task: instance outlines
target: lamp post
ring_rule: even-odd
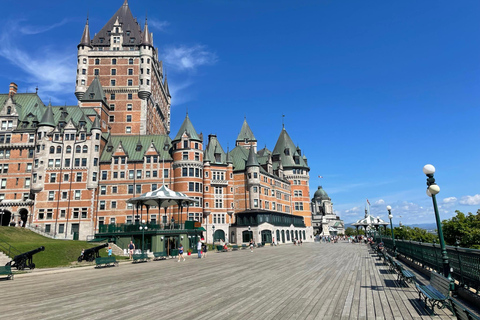
[[[393,215],[391,213],[391,206],[387,206],[388,214],[388,216],[390,220],[391,231],[393,246],[394,254],[395,258],[397,255],[395,241],[394,232],[392,222]]]
[[[377,216],[377,230],[379,234],[380,238],[380,242],[383,242],[381,229],[380,218],[381,217]]]
[[[144,234],[145,230],[149,229],[147,228],[149,227],[145,224],[145,220],[142,220],[142,225],[139,226],[139,228],[142,232],[142,253],[144,253]]]
[[[251,228],[252,227],[248,226],[248,231],[250,240],[254,239],[253,238],[253,234],[251,232]]]
[[[1,214],[0,221],[0,226],[3,226],[3,216],[5,212],[3,208],[1,209],[0,210],[0,216]]]
[[[214,246],[215,239],[215,235],[214,237],[215,231],[215,225],[212,224],[212,252],[215,248],[215,244]]]
[[[444,240],[442,228],[437,205],[436,198],[436,194],[440,193],[440,188],[435,182],[434,176],[435,168],[432,164],[428,164],[423,167],[423,171],[427,178],[427,195],[432,198],[437,227],[437,230],[440,244],[443,263],[443,272],[444,276],[450,280],[451,289],[453,290],[454,283],[450,273],[451,272]]]

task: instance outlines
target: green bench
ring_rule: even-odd
[[[450,304],[452,308],[453,313],[456,318],[460,320],[480,320],[480,318],[467,308],[456,300],[450,297]]]
[[[115,257],[111,256],[112,257],[101,257],[95,258],[96,268],[104,267],[117,266],[118,266],[118,262],[117,262]]]
[[[11,266],[8,264],[4,266],[0,266],[0,276],[7,276],[7,279],[12,280],[14,279],[14,276],[11,270]]]
[[[246,244],[242,244],[242,250],[246,249],[247,247],[247,245]]]
[[[143,262],[147,262],[149,258],[148,255],[149,254],[143,253],[139,254],[133,254],[133,263]]]
[[[402,264],[396,261],[394,262],[395,266],[395,267],[398,273],[398,276],[397,281],[399,281],[401,280],[406,283],[411,282],[411,283],[415,283],[416,281],[416,275],[412,272],[406,269],[405,268]]]
[[[167,257],[167,253],[165,252],[153,252],[154,257],[154,261],[159,260],[165,260]]]
[[[390,272],[394,273],[395,271],[396,273],[396,267],[394,259],[387,253],[384,254],[386,264],[388,265]]]
[[[430,275],[430,284],[428,285],[415,284],[419,294],[419,299],[424,300],[426,306],[430,303],[433,312],[435,305],[441,309],[442,309],[449,304],[448,299],[449,299],[450,283],[448,279],[441,275],[437,273],[432,271]]]
[[[235,251],[239,249],[239,246],[237,245],[232,245],[232,251]]]
[[[179,253],[179,250],[177,249],[171,249],[170,251],[170,255],[172,258],[177,257],[178,257]]]

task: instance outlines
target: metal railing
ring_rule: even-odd
[[[2,240],[0,240],[0,251],[4,252],[8,257],[13,258],[13,256],[15,256],[20,254],[23,253],[8,243]]]
[[[450,266],[453,270],[451,274],[454,280],[458,281],[459,285],[476,290],[477,295],[480,289],[480,250],[464,248],[453,246],[446,246]],[[428,267],[442,273],[443,269],[443,264],[440,245],[433,243],[424,243],[412,241],[408,241],[395,239],[396,251],[400,254],[424,267]],[[390,250],[394,250],[392,239],[383,237],[384,246]],[[374,241],[379,241],[378,236]]]
[[[98,233],[111,233],[132,232],[141,232],[139,229],[140,224],[104,224],[99,226]],[[176,224],[147,224],[147,231],[146,232],[150,231],[167,230],[179,230],[184,228],[184,224],[180,224],[174,223]]]

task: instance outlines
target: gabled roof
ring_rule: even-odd
[[[126,0],[123,4],[104,26],[94,37],[92,44],[96,46],[110,46],[110,36],[109,32],[112,31],[114,25],[118,17],[118,20],[122,26],[123,34],[123,45],[131,46],[134,45],[140,45],[142,41],[142,34],[141,27],[133,16],[128,5],[128,3]],[[103,42],[99,41],[104,38]],[[129,35],[126,33],[129,32]]]
[[[43,115],[46,108],[44,104],[36,93],[17,93],[13,98],[13,105],[18,115],[19,123],[16,131],[26,131],[37,130],[34,124],[38,123],[38,119],[41,119]],[[2,111],[9,102],[9,94],[0,94],[0,111]]]
[[[95,101],[95,102],[100,101],[106,103],[106,97],[103,89],[100,83],[98,76],[96,76],[93,80],[83,96],[81,100],[82,102]]]
[[[172,159],[168,150],[163,150],[163,146],[166,144],[171,145],[171,141],[168,135],[147,135],[143,136],[121,135],[111,135],[108,140],[107,144],[102,153],[100,162],[111,162],[112,156],[120,143],[122,146],[124,151],[128,156],[128,161],[142,161],[150,146],[153,143],[159,155],[161,161],[162,158],[167,161],[171,161]],[[141,150],[137,152],[137,144],[142,146]],[[108,146],[113,148],[108,152]]]
[[[188,113],[187,113],[185,118],[177,134],[173,140],[174,141],[180,141],[184,133],[188,135],[190,139],[199,141],[201,142],[202,141],[196,132],[189,118]]]
[[[282,130],[273,151],[273,155],[280,155],[280,160],[284,168],[284,169],[293,168],[304,168],[309,169],[308,165],[307,165],[302,157],[298,153],[297,148],[288,134],[284,127]],[[297,156],[299,160],[298,164],[295,163],[294,156]]]
[[[237,141],[245,141],[246,139],[249,141],[257,141],[253,134],[253,133],[248,124],[245,117],[239,136],[238,134],[236,142]]]
[[[212,135],[210,136],[209,137],[209,141],[204,151],[204,162],[208,161],[212,163],[222,164],[226,164],[227,160],[227,154],[225,153],[216,136]],[[218,162],[217,163],[215,155],[216,153],[220,154],[220,161]]]

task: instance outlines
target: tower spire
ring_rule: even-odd
[[[90,33],[89,30],[89,22],[88,13],[87,16],[86,23],[85,25],[81,40],[78,46],[86,46],[91,47]]]

